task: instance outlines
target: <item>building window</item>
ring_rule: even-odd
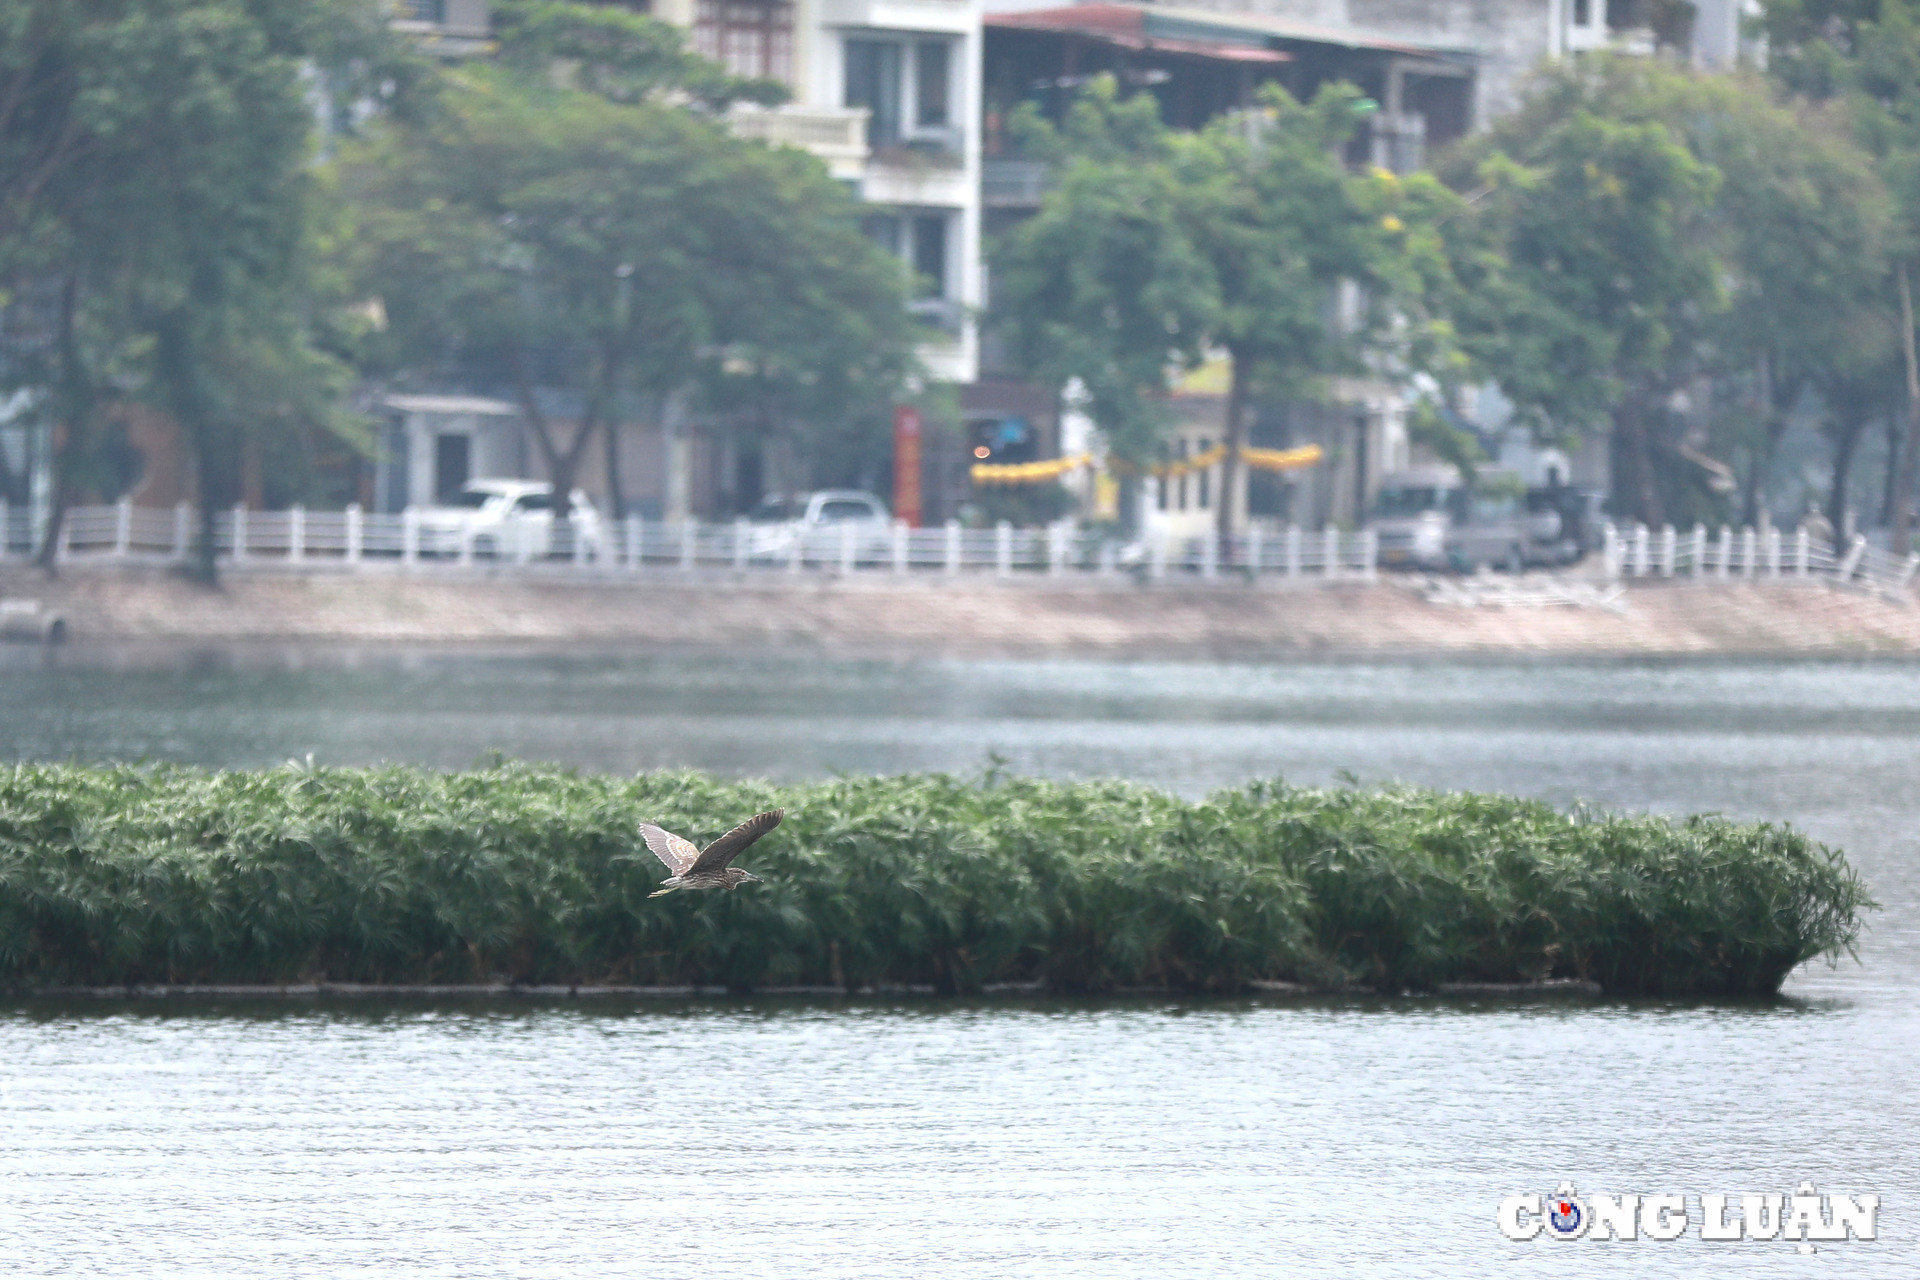
[[[790,0],[699,0],[694,23],[694,46],[701,55],[717,62],[733,75],[788,81],[792,79],[793,9]]]
[[[925,128],[944,127],[949,123],[950,105],[950,83],[949,79],[950,45],[944,41],[925,41],[915,45],[916,74],[915,79],[916,126]]]
[[[948,217],[944,214],[919,214],[911,218],[912,240],[910,262],[916,278],[916,295],[923,297],[947,297],[947,259]]]
[[[913,293],[917,299],[934,299],[948,297],[950,283],[948,239],[951,215],[945,212],[880,213],[868,217],[862,222],[866,233],[876,244],[902,260],[914,272]]]
[[[860,37],[846,40],[844,105],[869,110],[868,145],[878,150],[905,142],[932,143],[950,150],[959,150],[952,122],[956,115],[953,103],[953,43],[946,40],[913,41]]]
[[[845,82],[845,105],[869,110],[868,146],[876,149],[897,144],[901,137],[900,103],[901,73],[901,46],[895,42],[850,38],[846,43]]]

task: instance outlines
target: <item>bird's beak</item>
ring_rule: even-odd
[[[746,873],[747,882],[758,883],[764,883],[761,877],[759,877],[750,873]]]

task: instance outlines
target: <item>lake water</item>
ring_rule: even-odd
[[[228,765],[397,759],[461,767],[490,749],[606,770],[682,765],[783,777],[904,768],[1124,775],[1190,794],[1253,777],[1399,779],[1644,809],[1788,820],[1846,848],[1881,901],[1857,964],[1807,967],[1776,1003],[1469,1000],[796,1001],[0,1005],[0,1253],[7,1275],[799,1276],[1473,1276],[1920,1275],[1920,858],[1920,666],[1901,664],[1376,663],[1275,665],[841,661],[807,657],[0,650],[0,758],[171,759]],[[1825,1244],[1811,1257],[1780,1241],[1506,1242],[1494,1227],[1501,1196],[1574,1182],[1583,1192],[1786,1192],[1802,1181],[1883,1198],[1878,1243]]]

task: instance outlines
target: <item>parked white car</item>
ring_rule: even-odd
[[[855,490],[824,490],[790,496],[769,495],[750,513],[749,553],[755,561],[785,563],[797,553],[805,563],[833,563],[841,557],[847,536],[853,538],[853,553],[857,561],[870,562],[889,558],[892,553],[892,519],[883,501],[873,493]]]
[[[550,483],[509,479],[472,480],[449,502],[421,509],[418,514],[419,548],[423,555],[457,555],[470,546],[473,558],[521,560],[545,558],[554,552],[553,487]],[[576,488],[573,492],[569,524],[589,555],[597,554],[602,544],[602,521],[585,492]],[[571,554],[571,547],[558,548],[564,554]]]

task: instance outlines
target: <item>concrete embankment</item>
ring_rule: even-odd
[[[86,566],[49,579],[28,567],[0,567],[0,598],[31,598],[62,614],[75,641],[309,641],[811,647],[833,652],[896,651],[956,655],[1272,657],[1408,652],[1621,655],[1836,655],[1920,653],[1920,606],[1857,590],[1791,582],[1658,582],[1631,585],[1612,609],[1548,603],[1463,606],[1428,601],[1417,580],[1290,585],[1238,582],[1137,585],[1126,579],[1070,582],[975,579],[899,581],[881,573],[844,580],[776,575],[688,580],[667,572],[599,578],[509,570],[231,572],[213,589],[158,568]]]

